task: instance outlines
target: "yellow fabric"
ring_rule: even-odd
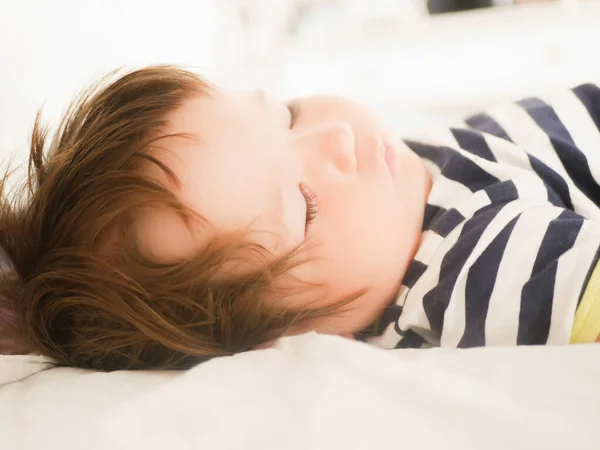
[[[600,335],[600,263],[598,263],[595,268],[590,278],[579,306],[576,312],[570,342],[573,343],[586,343],[595,342]]]

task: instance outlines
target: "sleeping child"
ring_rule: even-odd
[[[597,267],[600,245],[600,89],[589,83],[544,99],[530,98],[470,117],[459,127],[431,132],[414,139],[399,140],[367,108],[343,98],[318,96],[279,102],[262,91],[224,92],[192,72],[170,66],[153,66],[123,74],[110,75],[78,96],[50,140],[38,114],[31,139],[28,179],[19,193],[8,192],[6,174],[0,211],[0,246],[3,250],[3,275],[0,286],[0,330],[5,342],[5,350],[38,353],[54,358],[59,364],[104,370],[186,368],[208,359],[268,346],[280,337],[313,331],[359,339],[383,348],[466,347],[508,345],[555,345],[595,341],[600,333],[600,271]]]

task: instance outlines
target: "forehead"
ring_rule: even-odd
[[[213,98],[201,97],[189,99],[167,117],[168,126],[165,130],[167,135],[178,134],[161,139],[158,145],[149,150],[150,154],[168,167],[178,179],[177,185],[169,181],[167,176],[154,164],[144,169],[150,176],[169,188],[184,205],[208,222],[188,223],[177,213],[164,207],[148,209],[143,215],[141,227],[142,239],[153,255],[161,259],[169,260],[186,258],[218,232],[236,232],[248,229],[263,232],[254,235],[253,240],[269,248],[275,248],[280,240],[281,230],[275,218],[274,209],[277,203],[274,159],[267,157],[264,147],[267,143],[265,130],[249,127],[244,114],[248,108],[240,98],[219,95]]]
[[[184,133],[196,134],[201,131],[202,136],[199,135],[195,137],[203,137],[210,134],[214,125],[228,116],[227,111],[228,107],[230,108],[228,96],[226,96],[222,93],[219,92],[211,94],[201,95],[194,96],[186,99],[175,109],[167,114],[166,119],[166,127],[164,130],[167,134]]]
[[[265,125],[264,121],[265,117],[261,108],[258,108],[257,96],[250,92],[234,92],[223,91],[209,94],[195,96],[187,99],[177,108],[169,113],[166,117],[167,126],[165,132],[170,133],[188,133],[195,134],[195,137],[216,144],[225,140],[234,140],[242,133],[257,129],[264,131]]]

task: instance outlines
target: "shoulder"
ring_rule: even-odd
[[[433,230],[425,231],[421,247],[407,273],[402,294],[403,313],[399,320],[399,329],[419,328],[430,331],[428,342],[434,345],[466,347],[485,345],[567,343],[571,321],[591,270],[598,261],[600,245],[600,225],[566,209],[547,204],[533,204],[527,201],[517,200],[502,204],[496,203],[477,210],[472,216],[465,218],[452,230],[444,236]]]

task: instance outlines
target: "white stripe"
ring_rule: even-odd
[[[472,194],[470,198],[456,203],[454,207],[459,212],[466,218],[470,218],[478,211],[486,206],[491,205],[491,201],[485,190],[480,190]]]
[[[536,198],[542,200],[546,200],[548,196],[547,189],[542,180],[533,170],[526,152],[521,148],[516,146],[510,142],[491,135],[484,135],[488,146],[498,162],[497,167],[503,169],[495,171],[494,175],[503,181],[511,179],[516,185],[520,185],[519,196],[523,196],[532,199]]]
[[[465,312],[466,284],[468,277],[469,270],[473,264],[481,255],[507,224],[515,217],[522,212],[532,207],[531,201],[520,200],[509,203],[505,206],[501,210],[486,228],[478,241],[476,246],[471,253],[462,267],[452,293],[451,302],[446,310],[444,317],[444,326],[442,331],[441,346],[446,347],[456,347],[465,331]]]
[[[498,270],[495,284],[490,300],[485,328],[485,335],[486,345],[516,345],[518,333],[522,290],[524,285],[530,278],[543,239],[550,222],[560,215],[563,210],[549,205],[542,207],[535,207],[523,213],[515,225],[507,244],[503,258]]]
[[[447,205],[454,205],[459,202],[463,201],[467,201],[472,198],[473,192],[464,185],[456,181],[448,179],[439,173],[433,180],[433,185],[428,198],[427,202],[432,205],[444,208],[447,208]]]
[[[428,230],[423,233],[422,236],[420,245],[414,259],[428,266],[428,261],[430,261],[434,254],[438,249],[440,245],[444,241],[444,237],[443,237],[438,234]]]
[[[569,343],[572,330],[575,311],[579,297],[582,293],[583,286],[589,271],[593,269],[592,262],[600,244],[600,228],[597,222],[585,221],[572,249],[561,256],[558,262],[557,273],[555,285],[551,323],[549,335],[547,344],[565,344]]]
[[[535,200],[542,202],[547,202],[548,194],[547,188],[542,179],[532,170],[529,159],[523,150],[504,140],[487,135],[488,145],[500,164],[505,170],[503,174],[497,174],[498,178],[504,180],[512,180],[517,190],[519,198]]]
[[[498,162],[512,175],[513,172],[520,173],[520,171],[524,171],[537,177],[531,166],[530,161],[526,153],[523,149],[508,141],[489,134],[484,134],[486,142],[492,153]]]

